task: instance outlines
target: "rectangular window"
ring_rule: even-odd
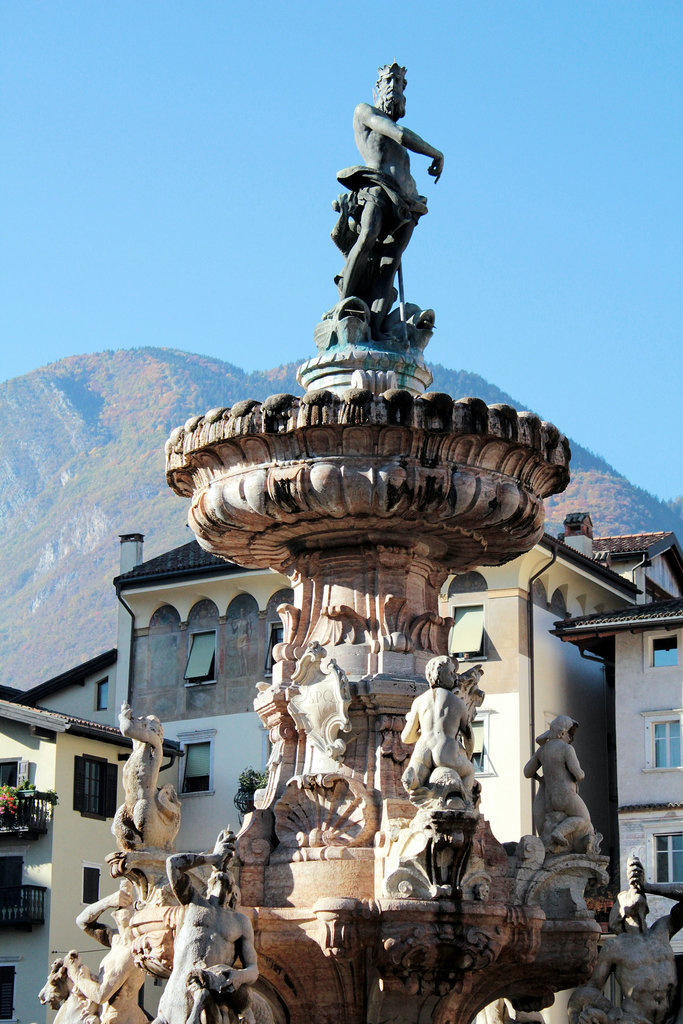
[[[96,710],[100,711],[108,709],[108,679],[105,679],[98,682],[96,688]]]
[[[265,670],[265,674],[272,674],[274,661],[273,652],[276,645],[283,642],[283,624],[280,622],[271,622],[269,628],[269,639],[266,653]]]
[[[681,734],[680,719],[653,723],[654,766],[658,768],[671,767],[681,767]]]
[[[185,764],[184,768],[182,792],[187,793],[210,791],[211,759],[211,741],[204,741],[196,743],[189,743],[185,745]]]
[[[23,869],[23,860],[21,856],[0,856],[0,889],[18,887],[22,885]]]
[[[477,720],[472,723],[472,729],[474,736],[474,750],[472,759],[476,772],[480,773],[486,770],[485,765],[486,755],[484,738],[485,728],[485,723],[481,720]]]
[[[117,796],[118,766],[105,761],[105,759],[77,755],[74,760],[74,787],[73,808],[85,816],[101,818],[113,817],[116,812]]]
[[[17,786],[18,782],[18,761],[8,761],[6,762],[0,763],[0,785],[5,785],[13,787]]]
[[[482,604],[473,606],[462,606],[453,608],[454,625],[451,630],[449,641],[449,653],[457,658],[472,659],[484,656],[484,608]]]
[[[678,651],[677,636],[673,635],[667,637],[652,639],[652,667],[675,667],[678,663]]]
[[[2,965],[0,968],[0,1020],[12,1020],[13,1014],[15,968],[12,966]]]
[[[83,866],[82,881],[82,903],[88,905],[95,903],[99,900],[100,878],[100,868],[95,866]]]
[[[683,881],[683,833],[655,836],[655,848],[656,878],[657,882],[678,882]]]
[[[215,631],[191,634],[191,644],[184,677],[189,682],[198,683],[215,681],[215,659],[216,637]]]

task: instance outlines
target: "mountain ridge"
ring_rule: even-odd
[[[145,347],[71,356],[0,384],[0,533],[4,542],[0,551],[0,577],[6,582],[0,597],[0,684],[27,688],[101,652],[115,644],[116,601],[111,582],[118,570],[118,533],[145,533],[145,560],[190,539],[184,523],[188,505],[174,497],[165,484],[163,447],[169,431],[193,414],[249,397],[261,400],[276,391],[301,393],[294,376],[299,362],[249,373],[223,360],[172,349]],[[598,535],[673,528],[683,535],[683,500],[665,503],[632,484],[597,454],[573,443],[572,481],[565,493],[547,501],[547,532],[557,532],[567,511],[589,510]],[[504,391],[473,372],[451,370],[436,363],[432,388],[459,397],[475,395],[489,403],[506,403],[520,410],[524,407]]]

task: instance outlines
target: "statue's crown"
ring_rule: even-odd
[[[400,78],[404,87],[407,83],[406,74],[406,68],[397,64],[397,61],[391,64],[387,64],[378,68],[378,79],[376,85],[379,88],[383,81],[393,77]]]

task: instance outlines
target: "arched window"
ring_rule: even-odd
[[[217,674],[217,643],[218,609],[214,602],[204,598],[193,606],[188,616],[188,653],[184,676],[186,682],[196,684],[216,682]]]
[[[559,619],[563,619],[567,617],[567,611],[565,598],[560,588],[557,588],[553,593],[550,604],[550,611]]]
[[[448,594],[449,598],[456,595],[485,592],[488,588],[486,580],[483,575],[474,571],[455,576],[449,587]]]

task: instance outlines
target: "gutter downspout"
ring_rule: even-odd
[[[117,580],[115,587],[117,599],[130,616],[130,636],[128,648],[127,682],[126,687],[126,700],[129,704],[130,700],[132,687],[133,641],[134,626],[135,616],[133,611],[122,596],[120,584]]]
[[[535,677],[534,644],[533,585],[539,577],[554,564],[557,558],[557,546],[553,546],[552,556],[548,562],[529,578],[528,585],[527,612],[528,653],[529,661],[529,759],[534,755],[536,725],[535,710]],[[531,793],[532,801],[532,833],[535,834],[535,828],[533,822],[533,803],[536,793],[536,780],[532,779]]]

